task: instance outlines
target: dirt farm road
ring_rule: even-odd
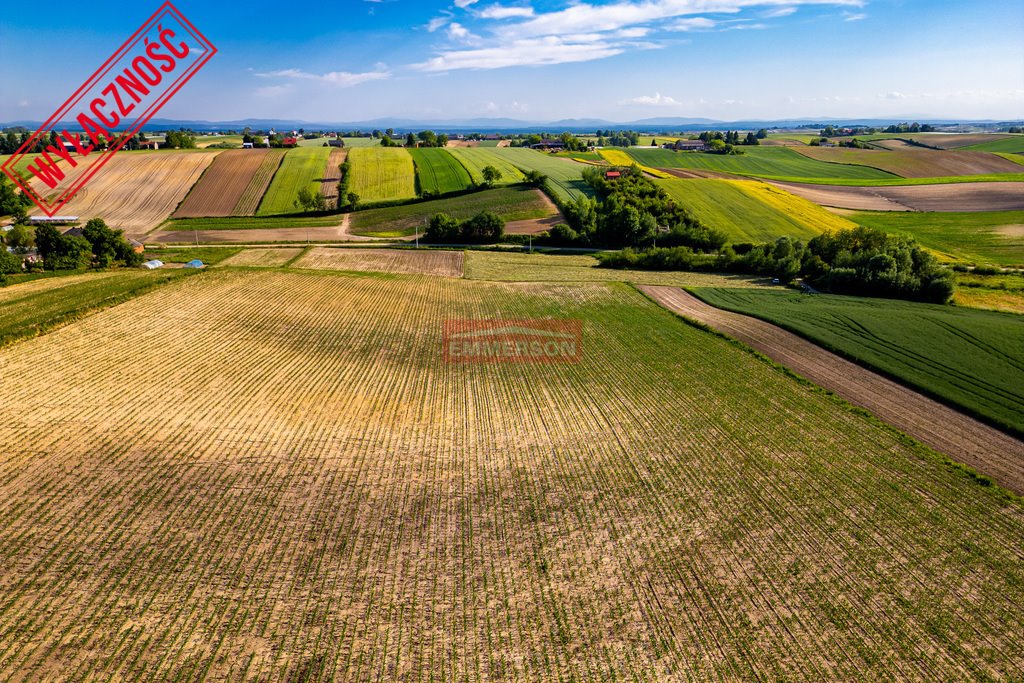
[[[998,430],[843,358],[775,325],[750,317],[715,308],[679,288],[662,286],[640,286],[641,291],[666,308],[684,317],[706,325],[747,345],[803,377],[858,406],[930,447],[995,479],[1003,486],[1019,494],[1024,494],[1024,443]]]

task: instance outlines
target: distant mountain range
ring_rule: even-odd
[[[956,125],[979,126],[1020,125],[1020,121],[1004,122],[989,120],[961,121],[915,117],[866,119],[813,118],[773,120],[722,121],[700,118],[658,117],[626,122],[613,122],[601,119],[568,119],[546,122],[529,121],[506,118],[485,118],[442,120],[417,120],[397,118],[381,118],[370,120],[346,122],[325,122],[279,119],[248,119],[224,121],[153,119],[142,128],[147,132],[184,128],[199,132],[241,130],[248,126],[255,130],[275,129],[280,131],[300,129],[332,131],[369,130],[393,128],[398,132],[418,131],[426,129],[449,133],[528,132],[572,132],[585,133],[597,130],[636,130],[644,132],[676,132],[709,130],[814,127],[830,125],[884,127],[894,123],[914,121],[936,125]],[[4,127],[22,126],[35,131],[43,123],[39,121],[12,121],[0,125]],[[75,130],[78,126],[73,122],[59,124],[57,129]]]

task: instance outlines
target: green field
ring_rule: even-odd
[[[378,139],[367,137],[358,137],[354,138],[350,137],[344,137],[343,140],[346,148],[367,147],[379,147],[382,142]]]
[[[202,247],[147,247],[145,254],[146,259],[159,259],[165,263],[182,264],[197,258],[207,265],[215,265],[242,251],[241,247],[200,246]]]
[[[164,270],[150,271],[134,269],[70,274],[57,277],[49,277],[0,288],[0,346],[48,331],[60,325],[80,318],[95,310],[115,305],[170,281],[197,272],[180,270]]]
[[[907,234],[915,238],[918,242],[948,259],[977,264],[1024,267],[1024,232],[1020,229],[1024,222],[1024,211],[1008,211],[1004,212],[966,212],[962,213],[946,212],[927,213],[907,212],[860,212],[847,216],[850,220],[859,224],[893,233]]]
[[[351,166],[351,180],[348,191],[358,194],[360,203],[367,203],[414,198],[416,194],[415,180],[416,174],[412,158],[405,148],[358,147],[349,151],[348,160]]]
[[[696,289],[693,293],[712,305],[765,319],[890,376],[993,423],[1024,435],[1024,317],[1019,315],[903,301],[827,295],[808,295],[787,291],[763,291],[724,289]]]
[[[288,151],[273,178],[256,212],[256,216],[280,215],[298,213],[302,210],[294,205],[300,189],[307,188],[313,192],[320,192],[320,179],[324,177],[325,169],[330,150],[322,147],[299,147]]]
[[[343,219],[340,215],[329,215],[325,216],[268,216],[264,217],[250,216],[175,219],[164,222],[158,229],[162,231],[240,230],[255,229],[269,229],[319,227],[330,227],[339,225]]]
[[[430,217],[438,213],[445,213],[460,220],[468,218],[484,210],[494,212],[507,221],[541,218],[550,214],[550,207],[537,190],[520,185],[476,192],[453,197],[397,206],[357,211],[351,215],[351,229],[354,234],[383,237],[409,236],[423,231]]]
[[[426,193],[443,194],[461,191],[471,186],[473,181],[463,165],[444,149],[436,148],[413,148],[408,150],[414,162],[420,194]]]
[[[689,287],[752,287],[767,286],[770,280],[738,275],[691,272],[648,271],[601,268],[597,259],[590,255],[567,254],[525,253],[517,251],[494,251],[472,250],[465,253],[464,273],[467,279],[507,282],[549,282],[572,283],[625,282],[637,284]]]
[[[824,231],[852,227],[852,223],[807,200],[758,181],[705,179],[671,179],[653,181],[667,192],[671,198],[705,224],[726,233],[731,243],[772,241],[783,236],[808,240]]]
[[[545,153],[525,148],[501,148],[494,151],[524,172],[534,170],[542,173],[548,177],[548,185],[560,202],[572,202],[581,197],[593,196],[593,190],[582,180],[582,173],[588,166]]]
[[[1020,154],[1024,153],[1024,135],[1020,134],[1014,134],[1002,139],[994,140],[965,147],[963,149],[979,151],[1011,153],[1015,153]]]
[[[642,165],[658,168],[675,168],[704,170],[775,179],[812,179],[879,180],[899,180],[898,176],[871,167],[830,163],[813,160],[785,147],[746,147],[743,155],[720,155],[692,152],[678,152],[662,149],[631,148],[625,151]]]
[[[468,171],[474,183],[482,184],[484,180],[482,172],[486,166],[493,166],[501,172],[502,176],[497,184],[511,184],[524,181],[524,177],[517,167],[507,159],[499,154],[499,148],[480,148],[453,148],[448,150]]]

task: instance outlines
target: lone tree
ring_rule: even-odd
[[[489,187],[493,186],[498,181],[502,178],[502,172],[493,166],[489,165],[482,168],[482,173],[484,180],[484,184]]]
[[[297,198],[294,203],[296,207],[308,212],[322,212],[327,210],[327,201],[323,194],[319,192],[312,192],[307,188],[303,188],[299,190]]]

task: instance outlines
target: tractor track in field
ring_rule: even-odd
[[[747,345],[801,376],[862,408],[921,442],[991,477],[1018,494],[1024,494],[1024,443],[1000,431],[868,369],[847,360],[799,336],[756,318],[715,308],[679,288],[659,286],[639,286],[642,292],[664,307],[686,318],[697,321]]]

